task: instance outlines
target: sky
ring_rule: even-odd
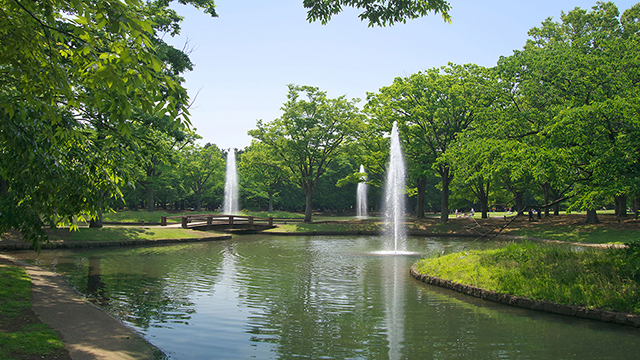
[[[358,10],[347,8],[325,25],[307,22],[302,0],[216,0],[217,19],[188,6],[173,6],[184,19],[180,36],[172,38],[165,36],[165,41],[181,49],[187,49],[195,69],[185,74],[186,87],[193,102],[190,112],[191,123],[201,137],[200,144],[213,143],[222,149],[247,147],[252,141],[247,131],[254,128],[257,120],[270,121],[282,116],[281,108],[286,99],[288,84],[316,86],[331,98],[343,95],[350,99],[359,97],[362,108],[367,92],[376,92],[382,87],[391,85],[395,77],[405,77],[420,71],[453,63],[462,64],[472,63],[488,67],[495,66],[501,56],[508,56],[525,45],[528,29],[539,26],[548,16],[560,22],[560,15],[577,7],[589,10],[597,1],[567,0],[516,1],[512,0],[450,0],[452,22],[448,24],[437,14],[382,28],[370,28],[358,18]],[[631,1],[614,1],[621,13],[637,2]]]

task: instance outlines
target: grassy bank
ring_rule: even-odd
[[[140,210],[138,211],[121,211],[113,213],[108,213],[103,215],[103,221],[108,222],[124,222],[139,223],[143,221],[146,223],[160,223],[162,215],[168,217],[187,215],[196,215],[217,214],[212,211],[199,211],[201,212],[191,211],[170,212],[160,210],[151,212],[144,210]],[[304,214],[278,211],[273,212],[243,212],[239,215],[262,217],[272,217],[277,219],[304,218]],[[167,219],[168,222],[180,223],[181,219]]]
[[[31,283],[30,279],[24,270],[15,266],[0,263],[0,359],[64,358],[68,358],[62,342],[54,331],[49,326],[42,324],[32,312],[30,302]]]
[[[81,228],[76,231],[71,231],[68,229],[52,229],[47,231],[50,241],[81,242],[115,241],[128,240],[144,240],[177,239],[200,238],[211,235],[204,232],[186,229],[176,228],[150,227],[128,227],[120,226],[118,227],[88,228]]]
[[[640,314],[640,244],[636,243],[626,249],[592,250],[573,251],[571,247],[533,243],[509,244],[501,249],[482,251],[470,251],[433,258],[420,260],[417,264],[417,270],[421,273],[468,285],[536,300],[550,301],[561,304],[583,306],[600,309]]]

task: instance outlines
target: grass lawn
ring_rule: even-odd
[[[564,241],[591,243],[614,244],[623,244],[638,241],[640,241],[640,221],[636,221],[631,217],[624,221],[618,222],[616,217],[612,215],[599,215],[602,224],[589,225],[584,223],[584,215],[572,214],[542,220],[538,221],[530,222],[526,219],[518,220],[504,231],[505,234]]]
[[[370,221],[335,221],[337,222],[323,223],[296,223],[283,225],[279,225],[273,229],[267,230],[264,232],[285,232],[289,233],[304,232],[337,232],[360,231],[379,231],[382,227],[380,222]]]
[[[31,309],[30,299],[31,289],[31,282],[29,277],[23,269],[15,266],[0,263],[0,359],[12,359],[59,358],[68,359],[68,354],[65,350],[64,345],[57,335],[55,331],[48,326],[40,322]]]
[[[550,301],[563,304],[640,314],[640,244],[626,249],[592,250],[574,251],[568,246],[563,246],[535,243],[512,244],[500,249],[481,251],[469,251],[420,260],[417,264],[417,270],[421,273],[464,284],[536,300]]]
[[[121,211],[113,213],[108,213],[103,215],[103,221],[108,222],[132,222],[139,223],[143,221],[146,223],[160,223],[162,215],[168,217],[187,215],[193,215],[216,214],[214,211],[202,211],[198,212],[194,211],[170,212],[160,210],[152,212],[144,210],[140,210],[138,211]],[[273,212],[243,212],[239,215],[261,217],[272,217],[278,219],[283,219],[296,218],[303,219],[305,214],[277,211]],[[167,222],[173,222],[178,223],[182,220],[179,218],[175,219],[167,219]]]
[[[80,242],[94,242],[111,241],[134,240],[182,239],[207,237],[210,234],[200,231],[178,228],[148,227],[129,227],[125,226],[113,227],[109,226],[101,228],[81,228],[76,231],[71,231],[68,229],[48,229],[47,233],[51,241]]]

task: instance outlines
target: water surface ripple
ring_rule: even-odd
[[[632,359],[640,353],[640,333],[637,329],[514,308],[477,299],[422,283],[410,277],[409,268],[419,257],[461,251],[469,240],[453,239],[408,238],[407,251],[421,254],[417,256],[379,256],[372,253],[383,248],[383,240],[377,237],[276,237],[244,236],[229,241],[136,248],[88,250],[44,251],[38,256],[30,251],[18,255],[64,274],[79,291],[135,329],[174,359],[285,359],[296,358],[329,359]],[[497,242],[491,244],[479,246],[501,246]]]

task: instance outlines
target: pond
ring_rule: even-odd
[[[421,257],[463,251],[469,239],[409,237],[406,249],[421,254],[416,256],[381,256],[373,253],[382,248],[382,239],[372,236],[287,237],[250,235],[224,241],[166,246],[87,250],[44,251],[38,256],[32,252],[12,254],[65,275],[78,290],[138,332],[173,359],[287,359],[291,358],[342,359],[619,359],[637,358],[640,353],[640,331],[633,328],[515,308],[474,298],[419,282],[409,275],[409,267]],[[496,241],[485,244],[474,244],[472,248],[500,246]]]

